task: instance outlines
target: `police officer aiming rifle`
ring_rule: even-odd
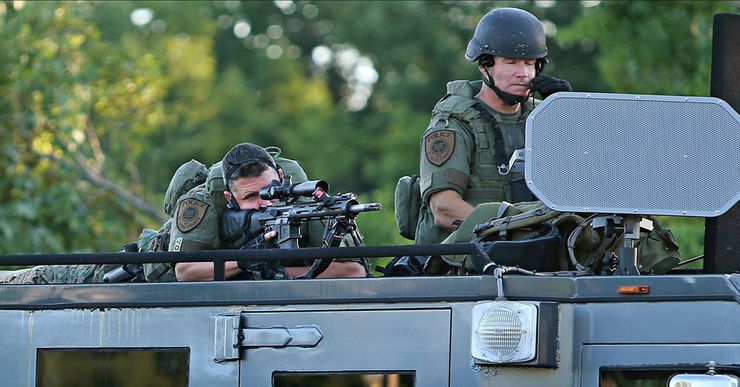
[[[225,236],[233,237],[233,232],[219,232],[221,219],[227,214],[241,211],[245,214],[270,213],[270,207],[276,206],[275,199],[261,197],[259,192],[266,188],[275,190],[274,180],[281,185],[286,174],[265,149],[251,143],[243,143],[235,146],[224,156],[221,167],[225,187],[221,199],[225,198],[228,203],[223,211],[214,207],[219,206],[207,192],[192,191],[180,198],[174,216],[174,225],[170,242],[170,251],[191,251],[241,247],[246,248],[260,248],[268,246],[279,239],[279,231],[274,227],[266,228],[264,233],[256,235],[249,235],[253,243],[237,246],[234,240],[223,240]],[[296,245],[315,247],[322,247],[324,243],[323,237],[326,226],[321,220],[313,220],[293,229],[297,234],[288,238]],[[208,280],[213,279],[213,262],[182,262],[175,265],[176,278],[181,281]],[[367,275],[367,266],[364,260],[335,260],[329,264],[321,277],[363,277]],[[264,278],[264,273],[250,267],[249,263],[241,269],[237,262],[231,261],[225,264],[225,278],[230,279],[253,279]],[[302,277],[312,266],[314,261],[300,262],[281,262],[279,266],[284,267],[285,278]],[[344,238],[338,245],[354,245],[355,241],[350,238]],[[267,277],[282,274],[272,270]],[[282,212],[288,211],[285,207]]]
[[[291,184],[291,177],[287,176],[280,181],[276,179],[259,191],[260,199],[272,201],[273,205],[259,209],[239,210],[232,208],[225,211],[221,221],[220,234],[227,248],[255,249],[274,248],[282,248],[289,249],[305,247],[303,230],[308,223],[320,221],[325,225],[320,247],[340,247],[347,236],[351,237],[352,246],[363,246],[363,241],[354,219],[362,212],[375,211],[382,207],[379,203],[360,204],[353,193],[340,194],[335,196],[327,195],[328,185],[324,180],[311,181],[295,184]],[[282,279],[286,276],[284,268],[278,261],[242,260],[237,263],[238,267],[255,279]],[[316,260],[307,271],[297,278],[312,278],[327,269],[332,260]]]

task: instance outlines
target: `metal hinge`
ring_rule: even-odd
[[[240,314],[230,314],[228,315],[215,315],[214,357],[214,361],[218,363],[239,360],[239,349],[243,339],[243,335],[240,329]]]
[[[315,347],[322,340],[323,335],[318,326],[313,325],[290,327],[277,326],[269,327],[252,327],[240,328],[241,316],[237,314],[215,315],[215,328],[214,361],[218,363],[239,360],[239,354],[240,348],[272,347],[276,348],[289,347]]]

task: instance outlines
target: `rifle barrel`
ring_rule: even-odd
[[[362,204],[356,204],[341,208],[328,209],[321,211],[315,211],[292,214],[288,217],[293,220],[310,219],[316,219],[328,217],[345,216],[352,216],[357,215],[362,212],[376,211],[381,209],[382,205],[379,203],[366,203]]]
[[[352,213],[356,213],[374,211],[380,210],[382,208],[382,204],[380,203],[366,203],[362,204],[359,204],[353,205],[349,207],[348,211]]]

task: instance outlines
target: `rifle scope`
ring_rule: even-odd
[[[307,197],[311,197],[318,188],[326,192],[329,188],[329,184],[323,180],[313,180],[295,184],[290,184],[290,180],[285,179],[282,183],[275,180],[270,184],[259,191],[260,198],[267,200],[291,198],[302,196]]]

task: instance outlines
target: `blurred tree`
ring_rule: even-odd
[[[161,216],[159,211],[140,198],[145,195],[135,157],[145,144],[134,141],[136,133],[143,133],[162,122],[161,69],[150,54],[128,52],[119,45],[111,46],[102,43],[98,29],[89,21],[92,4],[36,3],[4,2],[2,8],[0,38],[0,93],[5,101],[0,108],[0,132],[3,150],[0,165],[4,177],[0,183],[0,232],[3,236],[0,251],[9,252],[45,251],[50,252],[107,250],[135,235],[136,225]]]
[[[430,109],[443,94],[446,81],[478,78],[477,68],[462,56],[479,18],[492,7],[513,6],[527,9],[544,21],[551,60],[546,72],[570,80],[576,90],[693,94],[708,94],[711,14],[721,11],[737,12],[737,2],[555,2],[547,1],[455,2],[287,1],[268,2],[234,1],[185,2],[137,1],[73,3],[0,2],[0,94],[7,103],[0,105],[0,167],[5,178],[0,183],[0,252],[110,250],[135,237],[141,226],[156,227],[161,218],[161,199],[174,170],[193,157],[207,164],[216,163],[232,145],[244,141],[281,146],[284,156],[300,160],[312,178],[322,178],[332,183],[332,192],[356,191],[363,201],[381,201],[384,211],[359,217],[368,244],[405,243],[395,231],[392,196],[399,176],[418,172],[419,136],[428,123]],[[696,226],[676,227],[692,247],[701,232]]]
[[[571,25],[561,30],[561,37],[565,43],[593,46],[598,53],[596,63],[600,74],[607,83],[609,92],[685,95],[709,95],[712,22],[714,14],[725,12],[740,12],[740,4],[735,1],[696,2],[686,1],[665,1],[657,2],[635,1],[610,1],[584,10],[584,15]]]

